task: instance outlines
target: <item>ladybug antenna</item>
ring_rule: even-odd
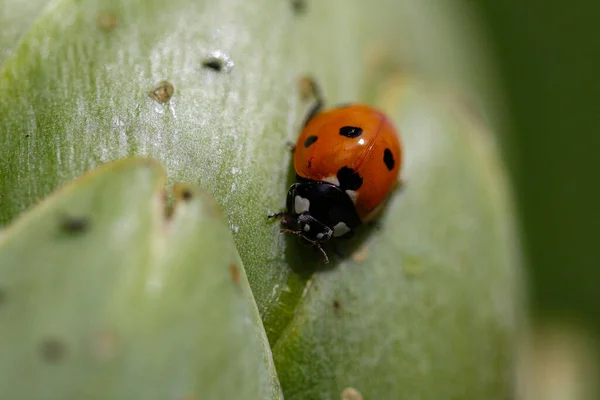
[[[313,245],[318,248],[323,255],[324,259],[324,263],[327,264],[329,263],[329,259],[326,252],[318,241],[314,241],[310,239],[303,235],[302,231],[296,230],[284,229],[280,229],[280,233],[286,233],[293,234],[300,237],[304,239]]]

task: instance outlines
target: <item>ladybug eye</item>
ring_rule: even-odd
[[[386,166],[389,171],[392,171],[395,165],[395,161],[392,153],[390,149],[386,148],[384,152],[384,155],[383,160]]]
[[[359,136],[363,133],[363,129],[358,127],[349,126],[345,126],[341,128],[340,127],[339,134],[341,135],[350,138],[355,138]]]

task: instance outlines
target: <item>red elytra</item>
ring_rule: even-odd
[[[310,120],[302,131],[297,141],[294,154],[294,167],[298,176],[307,179],[332,183],[343,188],[349,195],[355,204],[356,210],[362,222],[366,222],[374,217],[387,196],[398,183],[398,177],[402,164],[402,146],[397,132],[389,118],[382,112],[370,106],[362,104],[355,104],[318,113]]]

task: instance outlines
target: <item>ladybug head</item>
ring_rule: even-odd
[[[321,245],[324,242],[328,241],[333,236],[334,232],[332,229],[315,218],[307,212],[295,215],[286,215],[285,223],[295,229],[281,229],[280,232],[294,234],[314,245],[323,255],[326,265],[329,261],[327,254]]]
[[[287,212],[283,214],[284,218],[283,222],[289,229],[281,229],[281,232],[294,234],[313,244],[325,254],[320,244],[335,238],[346,235],[359,225],[360,221],[351,198],[339,187],[330,183],[307,180],[303,180],[292,185],[288,190],[287,203]]]
[[[301,232],[300,236],[312,242],[325,242],[329,240],[333,235],[333,230],[329,227],[315,218],[307,212],[305,212],[297,216],[296,223],[299,232]]]

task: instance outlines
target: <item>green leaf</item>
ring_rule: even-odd
[[[0,66],[9,57],[21,38],[33,24],[44,8],[51,1],[47,0],[0,0],[0,25],[3,29],[0,29]]]
[[[299,101],[296,89],[299,78],[307,73],[319,79],[329,105],[351,101],[375,101],[374,90],[397,68],[413,70],[433,81],[459,83],[471,91],[478,75],[467,69],[471,35],[459,35],[463,26],[460,9],[455,1],[432,8],[420,2],[385,0],[366,2],[339,0],[327,2],[309,1],[305,13],[298,16],[288,1],[272,0],[169,1],[168,8],[162,0],[55,0],[44,12],[0,72],[0,223],[4,223],[60,185],[101,163],[130,155],[148,155],[159,159],[168,171],[169,182],[196,182],[213,195],[226,213],[270,339],[275,341],[293,314],[306,280],[290,272],[285,251],[288,242],[278,235],[276,224],[267,223],[264,216],[283,207],[288,181],[290,156],[284,143],[297,137],[300,123],[310,104]],[[201,67],[207,55],[218,51],[227,55],[235,64],[229,72],[219,72]],[[160,104],[147,95],[164,79],[174,85],[171,101]],[[474,56],[478,71],[485,71],[484,62]]]
[[[368,398],[407,397],[508,397],[514,310],[517,304],[518,262],[510,200],[491,135],[478,120],[495,121],[493,113],[482,113],[493,91],[484,57],[474,51],[478,35],[457,1],[431,2],[401,0],[347,1],[308,1],[305,14],[296,14],[288,1],[272,0],[171,0],[167,6],[160,0],[57,0],[45,11],[0,72],[0,220],[6,222],[57,187],[98,164],[130,155],[149,155],[160,160],[168,172],[169,182],[197,182],[214,197],[226,215],[276,358],[286,398],[338,398],[345,387],[355,387]],[[386,108],[402,130],[406,159],[405,188],[394,196],[381,221],[381,230],[368,228],[344,249],[357,252],[358,268],[352,258],[333,262],[329,271],[321,271],[310,281],[307,273],[320,258],[295,240],[278,235],[279,224],[266,222],[266,215],[281,208],[293,174],[285,141],[295,139],[309,104],[298,99],[297,80],[308,74],[318,78],[329,106],[351,101],[362,101]],[[219,72],[202,66],[216,55],[228,66]],[[400,105],[393,105],[399,93],[406,93]],[[465,102],[474,115],[462,110]]]
[[[365,399],[402,398],[441,399],[505,399],[511,397],[513,355],[509,350],[515,347],[516,314],[519,295],[516,285],[519,261],[514,234],[513,214],[503,173],[489,132],[456,104],[456,99],[447,93],[438,93],[425,85],[405,82],[387,84],[382,100],[402,130],[407,154],[404,188],[394,196],[380,226],[350,246],[355,253],[332,270],[316,272],[292,321],[272,350],[286,399],[338,399],[346,388],[358,390]]]
[[[175,211],[165,221],[163,197],[164,172],[156,162],[143,159],[130,159],[105,165],[70,184],[17,220],[3,232],[0,242],[0,397],[9,399],[64,398],[107,399],[157,398],[168,399],[254,399],[281,398],[265,334],[241,264],[227,228],[222,222],[218,208],[212,199],[193,186],[177,186]]]

